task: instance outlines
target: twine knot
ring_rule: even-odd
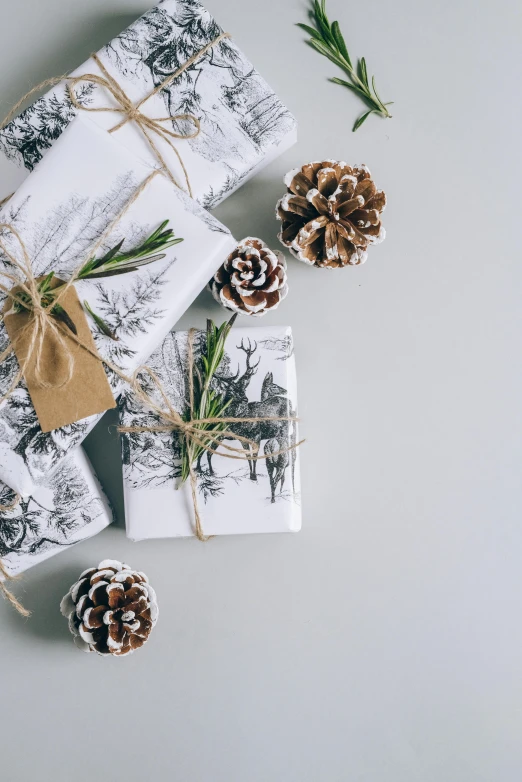
[[[194,444],[209,454],[217,454],[220,446],[225,450],[218,453],[226,458],[241,460],[264,460],[268,456],[257,453],[256,442],[233,431],[228,425],[236,423],[258,423],[270,421],[298,422],[295,416],[278,416],[242,417],[221,415],[207,418],[198,418],[195,411],[194,378],[196,370],[195,363],[194,340],[197,330],[193,328],[188,333],[187,367],[189,388],[189,401],[188,420],[185,420],[173,406],[162,383],[154,371],[149,366],[141,366],[135,371],[130,384],[132,390],[138,400],[155,414],[162,423],[150,426],[118,426],[119,433],[145,433],[176,432],[186,440],[187,449]],[[201,541],[208,541],[211,536],[204,534],[197,496],[197,478],[193,463],[190,460],[188,474],[195,520],[194,529],[196,537]],[[160,399],[157,403],[144,389],[138,377],[146,373]],[[302,440],[271,454],[271,457],[294,450],[302,444]],[[227,424],[226,428],[217,430],[204,428],[209,424]],[[240,448],[225,443],[224,440],[236,440],[242,444]],[[245,456],[245,446],[251,449],[249,456]]]
[[[142,109],[145,103],[170,84],[212,48],[226,38],[230,37],[229,33],[223,32],[190,58],[173,73],[156,86],[151,92],[138,102],[134,104],[121,86],[109,72],[96,53],[91,56],[103,75],[93,74],[83,74],[77,77],[67,77],[69,96],[75,109],[90,112],[116,112],[122,114],[122,119],[109,130],[110,134],[116,132],[129,122],[134,122],[141,131],[153,153],[160,164],[160,168],[170,181],[178,187],[180,186],[164,158],[155,138],[163,140],[176,155],[183,171],[188,193],[192,198],[193,194],[188,174],[181,156],[172,140],[188,140],[197,137],[202,129],[199,117],[189,113],[154,118],[147,115]],[[81,105],[74,88],[81,82],[89,82],[104,87],[110,94],[117,105],[108,107]],[[172,124],[177,122],[190,122],[193,126],[193,131],[177,132],[166,127],[164,123]]]

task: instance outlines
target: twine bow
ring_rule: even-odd
[[[37,385],[47,388],[60,388],[70,382],[74,371],[74,359],[71,349],[71,340],[109,367],[124,379],[129,380],[118,369],[101,357],[59,321],[52,316],[51,310],[57,306],[69,289],[76,281],[86,259],[94,256],[127,212],[154,178],[161,173],[156,169],[134,190],[131,196],[87,252],[85,257],[49,304],[42,305],[38,284],[26,246],[15,226],[9,223],[0,223],[0,233],[10,232],[15,238],[22,254],[22,261],[7,248],[4,240],[0,237],[0,250],[8,259],[12,265],[22,273],[25,279],[21,280],[14,274],[5,270],[0,271],[0,275],[10,280],[14,287],[8,288],[0,282],[0,290],[15,304],[21,304],[25,310],[29,304],[21,298],[17,288],[26,294],[30,301],[30,317],[19,333],[19,338],[28,335],[28,340],[25,355],[19,363],[19,368],[6,392],[0,396],[0,403],[9,397],[24,376],[28,367],[34,358],[34,379]],[[45,368],[42,364],[42,348],[44,340],[51,334],[55,337],[65,361],[65,370],[61,379],[48,379],[45,374]],[[13,350],[13,346],[10,342],[0,355],[0,363],[6,360]],[[0,321],[14,311],[12,309],[0,314]]]
[[[190,328],[188,340],[188,348],[187,367],[189,383],[189,417],[186,421],[171,403],[163,385],[153,370],[147,366],[142,366],[136,370],[131,384],[131,388],[136,397],[166,423],[153,426],[118,426],[119,433],[155,433],[176,431],[185,442],[187,448],[196,444],[208,453],[217,454],[216,444],[225,449],[225,453],[219,451],[219,455],[232,459],[257,461],[266,460],[269,456],[256,453],[245,455],[244,449],[229,445],[221,441],[225,439],[236,440],[255,449],[256,444],[253,440],[234,433],[233,429],[203,430],[200,425],[210,424],[259,423],[269,421],[278,421],[297,422],[298,418],[291,416],[245,417],[223,416],[204,418],[194,417],[194,337],[198,330]],[[196,537],[205,543],[211,536],[204,534],[197,496],[197,479],[192,460],[189,460],[189,477],[195,521],[194,529]],[[147,373],[160,397],[164,406],[158,403],[145,392],[138,379],[143,373]],[[295,449],[302,444],[303,440],[274,452],[270,454],[270,458]]]
[[[0,125],[1,130],[17,115],[22,106],[30,97],[46,88],[66,81],[70,99],[75,109],[90,112],[116,112],[121,114],[122,118],[108,133],[114,133],[129,122],[134,122],[140,129],[159,164],[161,170],[174,185],[180,186],[164,158],[154,138],[159,138],[166,142],[176,155],[184,174],[188,193],[192,198],[192,190],[187,170],[180,154],[172,140],[191,139],[197,137],[201,130],[200,120],[195,115],[187,113],[157,118],[149,117],[142,109],[145,103],[168,86],[217,44],[230,37],[230,33],[223,32],[197,52],[175,71],[158,84],[151,92],[134,105],[119,83],[108,71],[96,53],[91,56],[103,74],[86,73],[73,77],[65,75],[44,80],[29,91],[18,101]],[[76,86],[83,82],[94,83],[106,89],[113,98],[117,106],[97,107],[80,104],[75,91]],[[190,121],[195,128],[191,133],[178,133],[165,127],[164,122]]]

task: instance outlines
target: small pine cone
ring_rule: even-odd
[[[228,257],[209,283],[209,287],[215,299],[226,308],[242,314],[258,316],[264,315],[267,311],[275,309],[288,293],[286,262],[281,252],[274,252],[260,239],[249,237],[242,241]]]
[[[386,234],[381,224],[381,214],[386,204],[385,192],[377,190],[367,167],[363,165],[351,167],[343,162],[327,160],[308,164],[289,172],[284,180],[289,192],[278,202],[276,214],[283,225],[278,239],[299,259],[320,268],[336,268],[348,265],[358,265],[366,262],[368,245],[382,242]]]
[[[104,560],[97,567],[85,570],[63,599],[60,606],[62,614],[69,619],[69,626],[77,646],[86,652],[94,651],[102,655],[122,656],[131,653],[142,646],[148,639],[151,631],[157,621],[158,609],[155,592],[149,584],[145,574],[131,570],[127,565],[115,560]]]

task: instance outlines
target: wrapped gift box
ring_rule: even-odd
[[[93,536],[112,523],[112,512],[91,465],[82,447],[73,451],[44,483],[36,489],[33,495],[20,501],[16,507],[9,511],[0,511],[0,557],[6,571],[13,576],[62,551],[67,547]],[[16,495],[3,483],[0,487],[0,504],[6,505],[12,502]]]
[[[204,531],[209,535],[296,531],[301,527],[299,461],[299,449],[293,449],[266,460],[252,461],[234,460],[221,455],[224,449],[220,445],[217,453],[209,458],[205,453],[196,465],[198,500]],[[127,536],[134,539],[193,536],[194,511],[188,482],[176,489],[180,470],[178,437],[170,432],[155,432],[122,434],[125,505]],[[295,361],[290,327],[233,328],[226,343],[226,353],[218,372],[214,387],[232,400],[226,415],[243,417],[295,416],[297,408]],[[181,413],[188,409],[187,332],[171,332],[147,362],[161,381],[173,406]],[[229,424],[231,430],[256,441],[260,455],[281,451],[297,442],[297,423],[287,421],[265,421],[258,424]],[[120,399],[120,421],[122,426],[152,426],[160,420],[139,402],[131,392],[125,392]],[[196,336],[194,343],[196,362],[200,337]],[[240,441],[228,441],[229,445],[241,448]],[[154,397],[157,393],[157,388],[146,389]]]
[[[143,106],[148,116],[155,118],[190,113],[201,121],[201,132],[197,138],[177,141],[176,145],[188,170],[195,198],[208,209],[215,206],[255,173],[296,141],[296,124],[293,117],[232,40],[226,38],[191,66],[164,90],[153,97]],[[134,103],[138,102],[223,31],[198,0],[163,0],[102,49],[98,55],[106,68]],[[34,103],[0,132],[0,149],[11,164],[31,170],[69,123],[75,112],[63,82]],[[120,142],[156,166],[156,160],[138,128],[132,123],[128,123],[114,134]],[[79,102],[89,107],[115,106],[105,87],[84,83],[77,88]],[[158,142],[162,154],[179,181],[183,182],[183,174],[175,153],[164,143]],[[112,129],[121,119],[121,114],[101,112],[88,115],[104,129]],[[101,72],[91,58],[71,75]],[[166,124],[172,131],[186,133],[188,124],[178,121]]]
[[[114,341],[100,333],[95,324],[89,319],[99,353],[126,372],[131,372],[147,358],[202,289],[235,244],[228,230],[159,173],[148,185],[111,233],[106,250],[125,237],[124,249],[135,246],[165,220],[183,242],[166,250],[166,257],[130,273],[75,284],[80,300],[87,300],[94,311],[104,319],[120,340]],[[139,186],[150,174],[150,168],[90,121],[79,117],[70,126],[0,212],[0,221],[13,224],[23,238],[35,273],[40,275],[53,270],[63,277],[80,266],[94,239],[101,235]],[[80,443],[100,417],[95,415],[46,434],[42,433],[26,387],[23,382],[0,407],[0,480],[24,496],[33,494],[34,486],[45,479],[67,452]],[[0,394],[8,388],[19,366],[12,354],[0,367]],[[121,391],[121,380],[108,370],[108,377],[115,395]],[[1,237],[16,255],[20,249],[13,236],[7,233]],[[0,354],[7,343],[6,327],[0,322]],[[8,260],[0,254],[0,281],[7,285],[1,269],[8,269]]]

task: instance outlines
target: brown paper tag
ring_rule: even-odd
[[[72,380],[59,387],[43,388],[35,379],[35,354],[30,359],[24,376],[42,431],[48,432],[115,407],[115,401],[102,363],[80,345],[65,336],[74,362]],[[32,316],[27,312],[5,314],[12,308],[12,300],[8,298],[4,311],[5,325],[16,356],[21,366],[27,353],[31,330],[23,330]],[[41,362],[45,379],[50,382],[55,382],[66,376],[67,362],[63,349],[52,332],[48,332],[42,347]],[[96,347],[83,308],[72,285],[60,300],[60,304],[76,326],[78,340],[97,353]],[[64,282],[55,278],[53,288]],[[64,328],[61,332],[67,336],[68,329]]]

